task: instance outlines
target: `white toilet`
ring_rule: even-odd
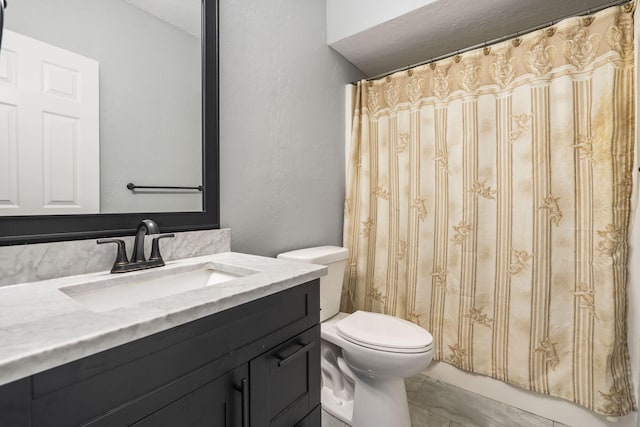
[[[361,311],[350,314],[339,312],[344,272],[348,251],[345,247],[324,246],[297,250],[280,254],[278,258],[285,260],[327,265],[329,273],[320,280],[321,356],[322,379],[323,387],[321,397],[323,409],[353,427],[411,427],[404,378],[414,375],[424,369],[432,360],[432,336],[422,328],[410,322],[391,316]]]

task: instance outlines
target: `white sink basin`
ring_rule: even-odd
[[[59,290],[91,310],[98,312],[103,312],[133,305],[144,302],[222,283],[245,275],[221,271],[212,267],[183,272],[175,271],[149,270],[148,274],[132,275],[125,274],[116,276],[110,276],[106,279],[77,285],[63,287]]]

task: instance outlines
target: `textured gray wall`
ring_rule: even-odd
[[[242,252],[272,256],[282,251],[314,245],[341,244],[344,195],[344,85],[361,77],[360,72],[326,45],[326,5],[324,0],[220,0],[220,119],[221,225],[232,229],[232,250]]]
[[[22,34],[100,61],[100,108],[101,212],[121,212],[202,210],[201,194],[133,194],[124,187],[129,181],[141,185],[201,185],[201,105],[200,40],[120,0],[20,0],[11,2],[6,14],[6,27]]]

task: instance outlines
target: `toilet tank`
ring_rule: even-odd
[[[344,274],[348,252],[346,248],[334,246],[322,246],[296,250],[279,254],[276,258],[285,260],[323,265],[328,266],[328,274],[320,279],[320,320],[321,322],[333,316],[339,312]]]

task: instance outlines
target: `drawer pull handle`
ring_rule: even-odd
[[[277,356],[280,360],[277,366],[282,367],[306,353],[315,346],[315,340],[307,344],[299,344],[303,346],[290,355],[286,357]]]
[[[241,392],[241,423],[242,427],[250,427],[249,409],[250,405],[249,398],[249,393],[248,382],[247,378],[242,378],[241,382],[239,387],[235,387],[237,391]]]

